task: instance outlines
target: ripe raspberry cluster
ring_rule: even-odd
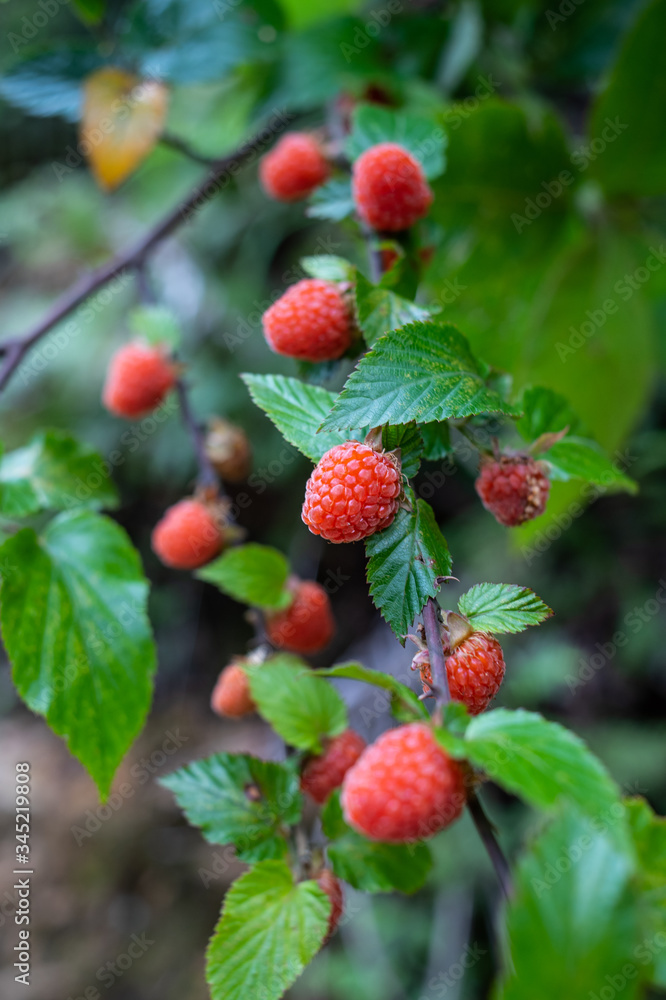
[[[218,555],[224,545],[224,530],[216,511],[211,505],[195,498],[189,498],[180,501],[168,509],[155,527],[152,534],[152,548],[160,560],[169,567],[179,569],[192,569],[200,567]]]
[[[251,697],[249,680],[242,666],[249,661],[244,657],[237,657],[221,671],[211,696],[211,708],[218,715],[235,719],[240,718],[254,711],[256,707]]]
[[[329,174],[329,166],[316,140],[309,133],[293,132],[285,135],[266,156],[262,158],[259,169],[260,179],[266,193],[276,200],[288,202],[305,198],[326,181]]]
[[[267,637],[274,646],[296,653],[307,654],[315,653],[322,649],[330,642],[335,630],[335,624],[328,595],[323,587],[314,581],[302,581],[294,580],[291,586],[293,597],[292,602],[286,610],[265,614],[265,626]]]
[[[107,409],[115,415],[131,419],[136,419],[150,412],[161,403],[176,382],[177,370],[165,348],[146,344],[136,341],[124,346],[117,351],[111,360],[107,373],[102,399]]]
[[[449,689],[452,699],[464,703],[471,715],[477,715],[484,711],[495,697],[501,685],[505,672],[505,665],[502,649],[498,641],[491,635],[481,632],[474,632],[462,641],[452,653],[446,657],[446,667]],[[433,683],[428,649],[417,652],[412,662],[412,668],[420,671],[425,693],[428,693]]]
[[[412,154],[396,143],[386,142],[376,145],[365,151],[353,164],[352,187],[353,197],[358,214],[369,226],[380,231],[395,232],[407,229],[427,213],[433,199],[433,194],[427,182],[422,166]]]
[[[326,745],[322,754],[308,758],[305,763],[301,775],[301,789],[319,804],[324,804],[333,790],[341,785],[346,773],[356,762],[366,747],[365,740],[352,729],[347,729],[342,734],[329,740]]]
[[[352,319],[350,309],[341,291],[335,283],[318,279],[303,279],[292,286],[266,310],[262,318],[264,333],[269,346],[277,353],[303,361],[318,362],[338,359],[348,349],[352,341]]]
[[[351,542],[365,538],[389,526],[393,521],[399,506],[399,500],[402,487],[399,461],[390,453],[379,452],[367,445],[352,439],[329,450],[317,464],[307,483],[301,517],[312,532],[334,543]]]
[[[475,484],[476,490],[484,505],[495,517],[500,524],[509,527],[517,526],[542,514],[546,507],[550,489],[550,483],[545,473],[543,465],[528,456],[522,455],[502,455],[498,460],[487,458],[481,461],[480,474]]]
[[[431,729],[426,723],[409,723],[382,734],[376,742],[365,750],[355,765],[347,772],[343,784],[341,800],[346,820],[356,830],[369,838],[389,842],[409,842],[429,837],[450,825],[460,815],[466,800],[464,771],[460,765],[446,754],[436,741]]]
[[[331,901],[331,912],[329,918],[326,936],[322,944],[326,944],[335,931],[343,912],[344,903],[342,885],[330,869],[323,869],[318,876],[316,880],[320,888],[324,891]]]

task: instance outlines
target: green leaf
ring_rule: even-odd
[[[522,396],[521,407],[524,416],[515,424],[517,429],[527,441],[532,442],[545,433],[555,433],[563,430],[568,427],[570,432],[575,433],[580,424],[580,420],[573,411],[565,398],[552,390],[540,387],[526,389]]]
[[[617,469],[614,463],[593,441],[567,436],[541,455],[540,459],[548,462],[551,467],[551,478],[561,480],[582,479],[605,487],[612,490],[623,490],[635,494],[638,489],[637,483]]]
[[[246,384],[253,400],[267,415],[286,439],[315,463],[331,448],[347,439],[341,433],[318,433],[318,429],[324,416],[328,413],[336,397],[322,387],[305,384],[296,379],[283,376],[244,374],[240,376]]]
[[[443,173],[445,168],[445,152],[447,141],[445,130],[441,124],[431,120],[369,104],[358,104],[352,115],[352,130],[346,144],[346,152],[353,161],[365,151],[378,143],[391,142],[399,144],[419,160],[428,179],[432,179]]]
[[[567,802],[575,804],[586,816],[604,817],[612,824],[619,797],[618,789],[599,760],[594,756],[580,738],[559,724],[547,721],[540,714],[519,710],[496,709],[473,718],[457,748],[456,756],[466,756],[485,771],[498,783],[538,808],[551,809]],[[624,830],[618,828],[617,833],[622,837]]]
[[[167,307],[156,305],[147,305],[137,307],[128,314],[128,325],[131,332],[136,336],[155,346],[164,345],[174,352],[181,346],[182,336],[180,325],[173,313]]]
[[[474,586],[459,598],[459,612],[466,617],[477,630],[493,633],[518,633],[531,625],[536,625],[553,615],[553,611],[538,598],[531,590],[514,585],[483,583]]]
[[[392,451],[399,448],[401,452],[401,470],[404,477],[411,478],[416,474],[420,465],[420,459],[423,448],[423,444],[419,429],[416,424],[409,424],[396,427],[385,426],[382,431],[382,446],[387,451]]]
[[[318,676],[314,675],[302,661],[289,655],[277,655],[264,663],[248,670],[251,692],[260,713],[289,745],[316,753],[322,753],[322,738],[340,735],[347,727],[347,714],[345,704],[334,687]]]
[[[85,510],[60,514],[50,522],[40,539],[31,529],[22,530],[3,544],[0,554],[4,569],[0,594],[2,631],[18,693],[33,711],[43,715],[54,732],[67,738],[70,751],[83,763],[105,796],[119,762],[143,726],[151,701],[155,654],[146,608],[148,589],[138,556],[121,528],[109,519]]]
[[[395,714],[399,713],[402,718],[417,719],[429,718],[429,714],[424,704],[411,689],[392,676],[383,672],[369,669],[357,662],[352,662],[338,665],[331,668],[317,670],[318,676],[347,678],[364,682],[383,689],[389,692],[391,696],[391,709]]]
[[[73,5],[82,21],[86,24],[99,24],[103,19],[106,9],[106,0],[74,0]]]
[[[434,597],[439,588],[438,579],[450,575],[452,564],[447,544],[438,527],[431,507],[423,500],[417,501],[409,488],[406,495],[412,506],[411,512],[400,508],[392,525],[366,539],[367,577],[373,601],[395,633],[400,636],[406,632],[429,598]]]
[[[481,413],[514,413],[514,408],[502,400],[498,394],[486,387],[480,364],[473,356],[463,335],[451,324],[413,323],[380,338],[358,364],[321,427],[327,431],[360,426],[378,426],[385,423],[399,425],[415,420],[420,423],[468,416]]]
[[[284,609],[291,604],[294,596],[285,588],[290,568],[286,557],[274,548],[253,543],[229,548],[218,558],[198,571],[196,575],[200,578],[217,586],[220,590],[242,603],[256,607],[272,609]]]
[[[432,856],[428,847],[424,843],[395,844],[367,840],[349,827],[344,820],[340,804],[339,792],[335,792],[329,799],[322,811],[322,824],[324,833],[332,842],[327,847],[327,856],[335,875],[359,890],[372,893],[388,892],[396,890],[405,893],[413,893],[423,886],[432,867]]]
[[[618,195],[656,196],[666,192],[666,139],[661,112],[666,101],[666,78],[663,72],[663,40],[666,35],[666,0],[653,0],[640,13],[633,27],[625,36],[607,87],[598,99],[590,120],[590,139],[597,147],[591,155],[586,155],[587,143],[575,154],[579,161],[576,165],[582,170],[590,166],[608,193]],[[604,147],[598,152],[599,143]]]
[[[57,49],[20,62],[15,67],[0,78],[0,96],[10,103],[31,115],[42,117],[61,116],[71,123],[80,119],[82,104],[82,81],[103,64],[103,57],[95,50],[82,47],[68,48],[62,46]]]
[[[317,188],[309,200],[305,215],[309,217],[339,222],[354,212],[354,204],[351,191],[351,179],[347,177],[342,179],[334,178]]]
[[[111,508],[117,504],[117,492],[109,474],[109,466],[95,450],[60,431],[48,430],[37,434],[27,446],[4,455],[0,463],[0,513],[8,517],[23,517],[45,509],[62,510],[76,507]]]
[[[291,871],[283,861],[267,860],[261,862],[233,883],[225,898],[221,916],[207,951],[206,979],[210,987],[212,1000],[248,1000],[255,997],[265,1000],[278,1000],[298,977],[320,948],[326,933],[331,907],[330,900],[313,879],[295,883]]]
[[[301,259],[300,263],[305,273],[315,278],[331,281],[354,281],[355,270],[354,266],[344,258],[329,254],[323,254],[314,256],[308,256]]]
[[[655,815],[648,803],[643,798],[624,799],[630,831],[638,860],[638,884],[640,892],[639,911],[641,917],[643,942],[640,950],[635,950],[641,964],[652,966],[650,981],[666,989],[666,956],[664,948],[666,941],[666,819]]]
[[[297,769],[288,762],[284,764],[264,761],[248,755],[219,753],[205,759],[194,762],[160,779],[160,783],[171,790],[191,825],[200,827],[208,842],[220,844],[233,843],[239,859],[249,862],[282,857],[287,853],[286,828],[298,822],[303,809]]]
[[[427,321],[430,317],[429,311],[417,305],[413,302],[383,287],[374,285],[358,272],[356,278],[356,287],[355,292],[358,320],[366,342],[370,346],[382,335],[403,326],[408,323],[418,321]]]
[[[514,896],[507,905],[507,927],[512,961],[496,994],[498,1000],[532,1000],[536,998],[567,997],[594,1000],[605,996],[634,1000],[638,982],[636,908],[631,888],[632,864],[630,855],[622,850],[601,821],[597,822],[584,818],[572,809],[566,809],[530,846],[517,865]],[[624,976],[627,964],[632,966],[632,977]]]
[[[441,423],[434,422],[420,425],[419,429],[421,434],[424,446],[423,459],[430,461],[439,461],[451,454],[452,451],[449,424],[445,422]]]

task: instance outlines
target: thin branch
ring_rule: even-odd
[[[450,694],[446,669],[446,663],[442,641],[439,619],[438,605],[434,598],[429,598],[423,610],[423,617],[430,664],[431,674],[437,707],[440,709],[450,701]]]
[[[362,231],[367,247],[370,276],[372,282],[376,284],[380,282],[383,272],[382,252],[376,245],[376,241],[377,237],[375,231],[365,225],[361,224]]]
[[[203,488],[214,488],[222,495],[222,487],[221,482],[207,454],[205,444],[205,427],[197,421],[190,401],[188,388],[181,376],[176,383],[176,388],[183,422],[190,436],[197,461],[198,471],[197,484]]]
[[[265,130],[241,145],[238,149],[215,162],[208,176],[191,191],[189,195],[131,247],[123,251],[99,268],[87,274],[80,279],[56,301],[44,317],[36,326],[21,337],[4,344],[4,359],[0,368],[0,392],[4,389],[25,356],[36,343],[91,295],[123,272],[140,267],[147,255],[155,249],[160,243],[193,217],[199,206],[209,200],[224,182],[225,176],[230,177],[268,143]],[[282,115],[282,122],[289,120],[287,115]]]
[[[194,162],[210,167],[214,167],[217,162],[216,158],[207,156],[198,152],[194,149],[183,139],[170,133],[165,132],[161,135],[159,140],[161,144],[178,152]]]
[[[468,794],[467,803],[476,828],[494,867],[502,890],[506,898],[510,898],[512,891],[512,881],[508,862],[496,838],[493,826],[487,816],[475,791],[471,790]]]

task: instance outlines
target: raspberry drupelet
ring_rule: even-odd
[[[218,555],[224,545],[224,534],[221,524],[206,504],[194,498],[188,498],[180,501],[168,509],[155,527],[152,534],[152,549],[165,565],[178,569],[192,569],[200,567]]]
[[[150,412],[161,403],[176,381],[177,375],[177,368],[163,347],[134,342],[121,347],[114,355],[108,369],[102,399],[105,406],[114,415],[131,419],[136,419]]]
[[[325,939],[322,944],[326,944],[335,931],[343,912],[343,907],[344,903],[342,887],[340,882],[330,869],[325,868],[321,871],[316,880],[320,888],[324,891],[331,901],[331,910]]]
[[[545,466],[526,455],[502,455],[499,459],[485,458],[481,461],[480,474],[475,483],[476,490],[483,503],[484,507],[492,513],[500,524],[509,527],[517,526],[541,515],[545,511],[550,489],[550,482],[545,473]]]
[[[211,697],[211,708],[218,715],[230,718],[240,718],[254,711],[256,707],[251,697],[249,682],[246,674],[241,665],[248,661],[242,657],[238,657],[222,670],[215,685]]]
[[[307,654],[315,653],[322,649],[330,642],[335,630],[335,624],[328,595],[322,586],[315,582],[294,580],[291,586],[294,597],[292,602],[286,610],[265,614],[265,625],[267,637],[274,646],[296,653]]]
[[[307,483],[301,518],[313,532],[334,543],[351,542],[365,538],[389,526],[394,519],[399,506],[402,487],[399,460],[391,453],[382,453],[359,441],[350,440],[329,450],[317,464]]]
[[[446,669],[451,699],[464,703],[471,715],[477,715],[484,711],[496,696],[505,674],[505,665],[502,649],[498,641],[492,636],[483,632],[474,632],[459,644],[453,652],[446,657]],[[412,668],[420,671],[425,693],[429,692],[432,682],[429,652],[425,649],[418,652],[413,659]]]
[[[346,773],[357,761],[366,746],[365,740],[352,729],[347,729],[343,733],[327,742],[322,754],[308,758],[305,763],[301,775],[301,789],[319,804],[324,804],[333,790],[341,785]]]
[[[369,226],[380,231],[395,232],[410,228],[418,220],[426,215],[433,200],[433,194],[427,182],[422,166],[414,156],[398,144],[386,142],[374,146],[364,152],[353,164],[352,187],[353,197],[358,214]]]
[[[305,198],[326,181],[329,175],[329,166],[317,141],[309,133],[293,132],[282,137],[272,150],[261,159],[259,170],[260,180],[266,193],[276,200],[288,202]]]
[[[336,283],[318,279],[303,279],[292,286],[266,310],[262,318],[264,334],[269,346],[277,353],[303,361],[316,362],[335,360],[342,356],[352,343],[352,320],[350,308]]]

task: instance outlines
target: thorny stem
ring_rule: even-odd
[[[160,243],[192,218],[199,204],[207,201],[224,175],[245,163],[266,144],[260,133],[244,143],[232,153],[213,162],[208,176],[193,189],[188,196],[168,213],[138,241],[131,247],[123,251],[99,268],[83,276],[55,302],[40,322],[20,338],[13,338],[0,345],[0,353],[4,357],[0,370],[0,392],[4,389],[25,356],[38,341],[93,294],[115,278],[127,271],[141,267],[145,259]]]
[[[487,816],[475,791],[471,788],[468,792],[467,803],[473,821],[492,863],[502,890],[506,898],[510,898],[512,891],[512,881],[508,862],[496,838],[493,826]]]
[[[434,693],[436,700],[437,709],[441,710],[450,700],[450,694],[446,669],[446,664],[440,629],[438,605],[434,598],[429,598],[423,610],[423,617]]]

